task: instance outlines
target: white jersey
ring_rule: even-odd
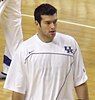
[[[8,0],[3,0],[5,1],[0,1],[0,19],[1,17],[1,16],[6,7],[6,6],[8,2]]]
[[[49,43],[45,43],[40,40],[37,35],[35,35],[31,38],[24,42],[19,48],[15,54],[10,68],[9,71],[7,78],[5,82],[4,88],[17,92],[24,94],[25,94],[25,100],[74,100],[73,95],[73,88],[83,83],[87,80],[87,76],[85,71],[83,61],[79,47],[76,41],[70,36],[58,33],[56,33],[56,35],[53,41]]]
[[[3,64],[4,64],[3,68],[4,66],[3,71],[5,73],[7,73],[12,59],[12,57],[14,53],[18,47],[22,42],[23,40],[23,36],[21,22],[22,19],[21,14],[21,0],[4,0],[0,2],[0,20],[2,29],[3,29],[6,42],[5,49]]]

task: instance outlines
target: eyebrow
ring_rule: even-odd
[[[59,19],[56,19],[52,21],[44,21],[47,22],[55,22]]]

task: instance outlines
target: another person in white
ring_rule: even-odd
[[[73,90],[75,89],[77,96],[79,100],[89,100],[88,94],[87,83],[87,77],[81,53],[78,45],[76,41],[73,37],[63,34],[56,32],[57,24],[57,12],[56,8],[51,5],[46,3],[47,4],[42,4],[35,9],[34,14],[35,22],[37,26],[38,32],[37,34],[36,34],[32,37],[21,44],[15,54],[12,61],[7,78],[5,82],[4,88],[8,89],[12,91],[12,100],[74,100],[73,94]]]
[[[3,65],[3,70],[4,71],[0,72],[0,79],[5,79],[9,68],[12,60],[12,57],[14,53],[18,47],[22,42],[23,41],[23,37],[21,23],[21,0],[0,0],[0,18],[1,26],[3,30],[5,36],[6,44],[4,56]]]

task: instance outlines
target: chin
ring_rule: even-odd
[[[53,38],[54,40],[55,35],[54,35],[50,37],[52,42]]]

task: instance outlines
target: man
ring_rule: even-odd
[[[4,32],[6,43],[5,51],[4,55],[3,66],[3,70],[4,71],[0,72],[0,79],[5,79],[10,65],[12,58],[12,57],[14,53],[18,47],[22,42],[23,41],[23,37],[21,25],[21,0],[0,0],[0,18],[1,26],[4,31]]]
[[[79,100],[88,100],[88,93],[86,81],[87,81],[87,77],[82,58],[81,53],[79,47],[77,43],[73,37],[56,32],[57,24],[57,12],[56,8],[49,4],[42,4],[36,8],[34,14],[35,22],[37,26],[38,32],[37,34],[32,37],[21,44],[15,54],[12,61],[7,78],[5,82],[4,88],[8,89],[13,91],[12,96],[12,100],[74,100],[73,93],[73,89],[75,88],[77,95]]]

